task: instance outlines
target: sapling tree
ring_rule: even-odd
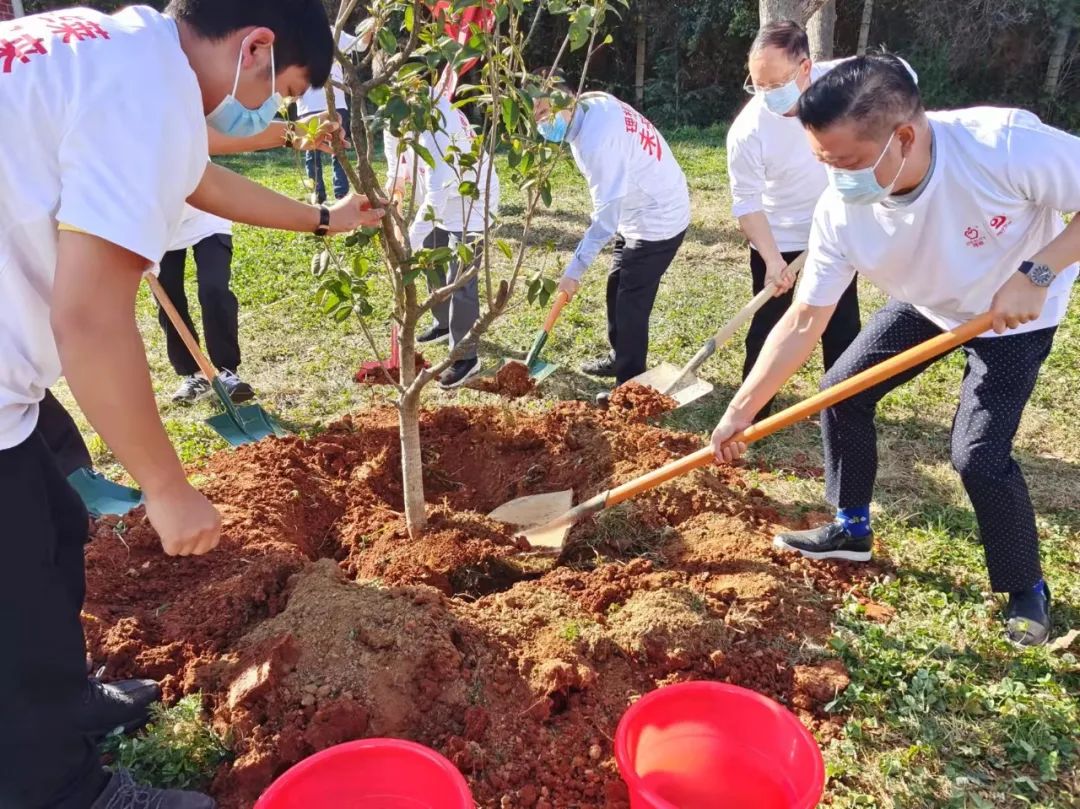
[[[419,0],[374,0],[359,23],[360,47],[351,53],[337,52],[352,103],[352,134],[357,156],[354,162],[339,143],[336,148],[353,188],[388,210],[382,226],[331,241],[312,259],[313,270],[320,278],[319,303],[339,323],[356,317],[372,351],[381,360],[388,354],[385,324],[377,322],[373,299],[380,284],[391,292],[390,320],[397,325],[401,368],[397,379],[387,374],[386,383],[394,387],[399,418],[405,515],[410,536],[420,537],[427,524],[419,424],[422,391],[484,334],[523,290],[529,301],[545,306],[555,289],[555,279],[525,272],[533,246],[530,237],[536,211],[552,202],[551,174],[564,149],[538,137],[533,116],[533,99],[546,80],[531,73],[523,53],[541,12],[566,18],[567,32],[558,51],[545,67],[556,68],[569,52],[585,49],[582,88],[591,56],[611,39],[600,34],[606,21],[616,18],[626,0],[449,0],[440,0],[432,7]],[[482,222],[482,238],[448,247],[412,249],[405,235],[414,216],[432,216],[410,188],[395,201],[390,193],[404,160],[414,178],[421,167],[444,159],[452,169],[469,222]],[[426,369],[415,366],[417,325],[427,313],[475,278],[479,286],[482,313],[466,337],[444,360]],[[491,185],[497,151],[505,153],[510,175],[501,178],[525,192],[521,226],[511,235],[480,202]],[[446,132],[438,97],[452,91],[455,105],[469,108],[477,137],[469,145],[430,135]],[[335,24],[335,43],[358,15],[358,0],[342,0]],[[396,146],[388,157],[388,183],[379,177],[373,164],[383,131]],[[422,278],[449,278],[448,268],[456,260],[459,273],[439,289],[416,284]],[[455,87],[458,72],[472,65],[472,82]],[[572,99],[554,95],[553,107],[566,109]],[[334,109],[332,87],[327,87],[328,109]]]

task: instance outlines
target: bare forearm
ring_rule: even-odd
[[[209,155],[228,155],[258,151],[282,147],[287,145],[288,126],[283,122],[275,121],[264,131],[254,136],[241,138],[227,136],[208,126]]]
[[[831,317],[835,307],[813,307],[794,303],[770,333],[755,365],[729,405],[728,412],[751,418],[763,408],[777,393],[794,373],[806,362],[820,338]]]
[[[1060,234],[1036,255],[1031,257],[1032,262],[1048,265],[1055,273],[1059,273],[1067,267],[1080,260],[1080,216],[1074,216],[1072,220],[1061,234]]]
[[[768,263],[778,262],[782,260],[782,255],[772,233],[771,228],[764,212],[759,211],[738,217],[738,221],[741,229],[751,243]]]
[[[150,497],[186,483],[184,472],[159,418],[143,344],[135,322],[135,297],[144,260],[88,235],[62,233],[53,306],[52,325],[68,385],[85,415],[122,464]],[[76,240],[83,240],[75,253],[69,249]],[[81,273],[80,283],[71,283]]]
[[[188,201],[194,207],[236,222],[264,228],[301,232],[314,232],[319,224],[319,209],[297,201],[264,187],[220,166],[209,164],[200,184]]]

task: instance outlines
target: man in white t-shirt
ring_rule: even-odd
[[[191,317],[184,283],[187,254],[191,248],[196,268],[197,289],[202,318],[202,331],[210,361],[220,372],[221,380],[233,403],[243,403],[255,398],[254,390],[237,375],[241,357],[239,342],[238,301],[230,286],[233,249],[232,224],[229,220],[187,206],[179,231],[160,263],[159,281],[191,332],[198,340],[198,334]],[[172,401],[187,405],[211,394],[211,381],[207,380],[166,314],[159,306],[158,320],[166,338],[167,353],[172,367],[182,379],[172,397]]]
[[[88,525],[86,509],[64,478],[37,427],[40,402],[62,371],[83,413],[145,493],[147,517],[170,555],[204,554],[217,546],[221,517],[207,499],[191,486],[160,422],[134,312],[142,274],[166,253],[182,217],[185,200],[205,211],[257,226],[322,233],[347,231],[380,221],[365,199],[351,198],[329,210],[297,203],[207,161],[207,125],[237,138],[262,131],[280,106],[280,95],[294,96],[327,80],[333,51],[326,13],[319,0],[173,0],[166,15],[138,6],[110,16],[86,9],[68,9],[0,23],[0,109],[11,111],[0,128],[0,481],[0,508],[8,517],[0,576],[0,709],[6,728],[0,739],[0,807],[205,809],[215,804],[204,795],[139,788],[123,771],[111,775],[101,767],[93,737],[118,725],[112,718],[131,709],[123,695],[88,687],[80,611],[84,592],[83,551]]]
[[[485,225],[493,226],[500,199],[499,178],[492,162],[477,141],[476,133],[464,113],[453,105],[450,98],[442,92],[435,103],[442,123],[437,130],[421,133],[419,144],[432,157],[433,167],[418,158],[415,149],[405,147],[388,131],[384,131],[384,149],[388,166],[387,186],[400,204],[407,203],[406,185],[412,183],[415,214],[409,228],[408,238],[412,251],[448,247],[455,250],[459,242],[471,245],[476,260],[464,268],[456,257],[452,258],[447,273],[432,271],[427,280],[431,293],[454,284],[459,275],[479,267],[482,260]],[[448,341],[452,353],[461,345],[460,355],[440,377],[440,386],[447,390],[461,386],[481,370],[476,340],[466,342],[467,335],[480,316],[479,279],[475,276],[432,308],[434,324],[416,337],[419,345]],[[460,168],[452,154],[474,154],[474,147],[480,148],[479,159],[473,168]],[[474,182],[478,193],[475,199],[461,195],[459,188],[463,182]]]
[[[728,441],[803,363],[856,272],[891,295],[889,303],[874,316],[822,382],[828,387],[989,310],[995,315],[994,329],[962,346],[967,362],[952,432],[952,459],[975,509],[993,591],[1010,594],[1006,610],[1006,637],[1020,645],[1044,644],[1050,633],[1049,592],[1042,578],[1035,517],[1024,477],[1012,456],[1012,441],[1068,303],[1080,256],[1080,220],[1064,226],[1061,213],[1080,210],[1080,139],[1045,125],[1028,111],[986,107],[926,114],[915,83],[898,58],[882,55],[851,59],[813,84],[799,100],[799,114],[815,153],[828,167],[830,186],[815,211],[808,261],[792,307],[770,335],[757,363],[712,435],[718,458],[730,460],[746,448]],[[877,466],[874,418],[877,402],[888,392],[924,371],[926,364],[833,406],[822,414],[828,501],[837,508],[837,520],[820,528],[778,535],[776,546],[813,558],[870,559],[872,544],[869,509]]]
[[[335,60],[331,70],[330,81],[334,83],[333,93],[335,101],[335,110],[345,141],[351,140],[351,118],[345,93],[340,87],[344,82],[344,75],[340,64]],[[320,88],[311,88],[297,99],[297,117],[302,120],[314,115],[327,113],[326,89]],[[315,183],[314,192],[319,203],[325,202],[327,198],[323,168],[323,154],[317,150],[310,150],[305,153],[305,165],[308,177]],[[348,195],[350,188],[349,179],[339,159],[333,156],[333,187],[336,199],[343,199]],[[348,52],[358,38],[342,32],[337,47],[343,52]]]
[[[614,377],[618,386],[647,370],[650,317],[662,277],[676,256],[690,222],[690,200],[685,176],[663,136],[644,115],[607,93],[589,92],[576,99],[567,84],[557,76],[546,82],[533,107],[540,135],[552,143],[568,142],[577,167],[587,181],[593,206],[592,220],[565,270],[558,289],[572,299],[586,270],[609,241],[615,239],[613,265],[608,277],[606,301],[610,352],[582,365],[582,371],[593,376]]]
[[[733,213],[750,243],[750,265],[753,294],[758,294],[770,283],[776,283],[776,295],[754,315],[745,337],[744,380],[753,367],[769,333],[792,304],[794,278],[786,267],[807,248],[813,211],[827,184],[825,167],[815,159],[795,111],[799,97],[811,83],[832,69],[838,62],[812,63],[806,31],[797,22],[784,20],[768,24],[760,29],[749,51],[750,76],[745,88],[754,96],[736,117],[727,134],[727,153]],[[829,370],[860,331],[860,315],[856,280],[852,281],[840,300],[821,340],[825,370]],[[772,409],[770,401],[755,418],[761,419]]]

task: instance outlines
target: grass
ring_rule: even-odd
[[[963,365],[954,355],[885,399],[880,410],[880,468],[874,512],[882,552],[891,557],[896,572],[871,586],[872,597],[897,609],[888,624],[872,623],[853,600],[838,613],[833,644],[851,671],[852,685],[833,706],[848,719],[844,738],[828,747],[829,798],[835,807],[1080,807],[1077,740],[1080,723],[1080,640],[1070,650],[1017,652],[1002,641],[999,621],[1000,597],[990,594],[970,506],[949,464],[948,435]],[[333,325],[313,304],[314,283],[308,269],[314,242],[309,238],[236,227],[234,285],[241,302],[242,371],[260,393],[264,405],[300,432],[311,432],[343,413],[385,402],[385,391],[355,387],[350,377],[361,362],[372,358],[355,324]],[[721,128],[674,137],[671,144],[687,172],[693,194],[693,222],[685,245],[663,284],[653,319],[651,360],[684,360],[750,297],[745,248],[731,217]],[[1080,414],[1074,395],[1080,388],[1080,304],[1075,299],[1018,432],[1017,448],[1038,512],[1046,574],[1055,591],[1057,636],[1080,623]],[[604,351],[604,275],[611,259],[606,254],[590,272],[580,295],[565,311],[544,354],[563,368],[543,386],[544,399],[592,398],[602,386],[576,372],[578,362]],[[208,404],[188,409],[164,404],[175,383],[150,301],[143,295],[138,310],[166,426],[184,460],[192,463],[225,446],[201,421],[214,411]],[[568,162],[556,175],[554,207],[538,218],[535,237],[556,252],[538,251],[529,271],[567,259],[588,219],[588,198],[584,184]],[[703,372],[717,390],[696,406],[667,419],[671,426],[704,434],[714,425],[738,383],[743,350],[737,338],[715,355]],[[755,446],[753,454],[775,470],[821,465],[818,426],[808,421]],[[525,349],[543,313],[520,302],[487,337],[481,349],[487,363]],[[822,510],[822,480],[778,472],[756,481],[768,497],[792,513]],[[298,195],[301,186],[291,162],[277,153],[229,160],[249,177]],[[822,369],[817,355],[787,386],[779,403],[789,404],[815,391]],[[503,219],[511,233],[521,223],[522,201],[518,190],[504,181]],[[493,400],[475,392],[443,393],[431,387],[428,405]],[[860,291],[865,315],[884,303],[882,296],[865,284]],[[91,446],[105,471],[121,475],[99,441]],[[376,301],[385,322],[388,301]]]
[[[226,742],[201,720],[201,698],[197,693],[186,697],[169,709],[158,705],[153,708],[151,721],[145,730],[134,736],[110,736],[104,744],[102,749],[111,757],[113,766],[130,770],[137,781],[163,788],[188,789],[202,789],[208,786],[219,765],[231,755]]]

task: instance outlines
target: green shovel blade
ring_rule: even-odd
[[[84,467],[77,470],[68,476],[68,482],[80,496],[91,516],[97,518],[106,515],[123,516],[143,502],[142,492],[113,482],[93,470]]]
[[[236,406],[232,401],[219,378],[215,378],[212,383],[212,388],[225,409],[224,413],[209,418],[205,422],[231,445],[235,447],[254,442],[270,436],[284,437],[290,434],[276,420],[259,405]]]

